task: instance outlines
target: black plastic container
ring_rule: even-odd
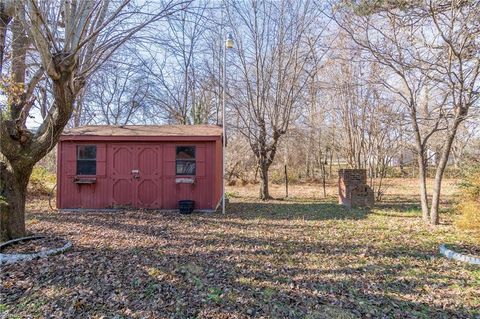
[[[181,214],[189,214],[193,212],[195,202],[192,200],[181,200],[178,202],[179,206],[179,210]]]

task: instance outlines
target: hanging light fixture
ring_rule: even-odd
[[[232,33],[228,33],[227,36],[225,43],[225,47],[228,49],[230,49],[234,47],[234,41]]]

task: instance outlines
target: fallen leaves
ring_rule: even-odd
[[[401,206],[372,210],[347,210],[329,201],[273,201],[266,203],[247,198],[234,198],[228,208],[228,214],[196,214],[184,216],[171,212],[130,211],[115,213],[55,213],[37,208],[28,215],[30,231],[67,238],[73,242],[74,248],[66,254],[5,267],[0,274],[0,309],[5,315],[38,318],[340,318],[372,317],[415,318],[421,317],[475,318],[480,308],[479,272],[477,268],[443,259],[437,252],[439,242],[448,238],[472,244],[468,237],[448,225],[433,229],[423,226],[418,215],[412,217],[412,211],[403,211]]]

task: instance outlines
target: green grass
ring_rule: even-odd
[[[208,288],[208,291],[207,298],[212,301],[216,303],[219,303],[222,299],[223,296],[222,295],[223,293],[221,289],[216,287],[210,287],[212,288]]]

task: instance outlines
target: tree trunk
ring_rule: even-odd
[[[439,223],[439,204],[440,200],[441,186],[444,170],[444,168],[442,169],[438,166],[435,177],[434,186],[432,197],[432,204],[430,210],[430,223],[433,225],[438,225]]]
[[[422,156],[423,152],[421,152],[417,155],[418,157],[418,162],[419,168],[418,175],[419,185],[420,197],[422,212],[422,218],[427,224],[429,221],[429,216],[428,199],[427,195],[426,174],[426,169],[424,161],[424,157]]]
[[[0,240],[7,240],[25,236],[26,236],[25,221],[25,203],[28,183],[32,170],[31,166],[13,169],[13,168],[0,160],[0,212],[1,216],[0,221]]]
[[[34,165],[50,151],[56,144],[63,129],[69,120],[73,110],[74,93],[70,85],[73,73],[70,69],[61,73],[61,79],[53,81],[53,93],[56,109],[50,116],[50,121],[44,121],[34,137],[24,126],[19,128],[12,120],[2,122],[0,138],[2,155],[0,155],[0,195],[1,203],[1,224],[0,229],[2,237],[7,239],[25,236],[25,202],[28,182]],[[69,64],[73,65],[73,59],[62,58],[61,63],[56,63],[57,70]],[[21,105],[12,107],[17,113],[26,107]]]
[[[454,124],[441,153],[441,157],[437,160],[439,161],[436,171],[434,186],[432,197],[432,202],[430,212],[430,223],[434,225],[439,225],[439,208],[441,189],[442,181],[446,166],[448,162],[449,156],[453,142],[455,138],[458,127],[460,124],[461,120],[457,119]]]
[[[269,179],[268,174],[268,170],[269,168],[267,164],[261,162],[259,166],[260,178],[260,198],[261,200],[265,200],[272,199],[272,198],[269,193],[269,188],[268,181]]]
[[[422,218],[425,223],[429,223],[429,212],[426,180],[427,174],[426,149],[426,140],[422,140],[421,136],[420,129],[417,122],[415,105],[412,101],[411,111],[410,116],[412,120],[412,126],[414,133],[416,143],[418,171],[419,191],[422,213]]]

